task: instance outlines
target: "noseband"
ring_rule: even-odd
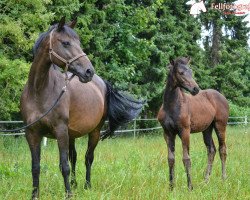
[[[68,69],[68,68],[70,64],[81,57],[86,56],[88,56],[84,53],[82,53],[76,56],[71,59],[67,60],[58,55],[53,49],[52,46],[52,40],[53,34],[55,29],[54,29],[50,32],[49,45],[49,54],[51,62],[54,64],[52,60],[52,55],[56,57],[58,59],[64,63],[65,63],[65,67],[64,71],[66,75],[67,80],[68,79],[66,71],[67,73]]]

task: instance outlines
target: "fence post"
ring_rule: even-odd
[[[244,123],[246,126],[247,124],[247,116],[245,116]]]
[[[136,136],[136,119],[134,119],[134,139]]]
[[[43,140],[43,145],[46,146],[47,146],[47,137],[44,137]]]

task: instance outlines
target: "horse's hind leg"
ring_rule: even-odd
[[[219,152],[221,160],[222,166],[222,178],[225,179],[226,179],[226,166],[225,168],[227,154],[226,149],[225,139],[226,135],[226,122],[218,121],[216,122],[215,123],[215,130],[218,138],[219,146]]]
[[[91,188],[91,168],[94,158],[94,151],[100,138],[100,131],[98,130],[97,132],[97,130],[89,134],[88,145],[87,151],[85,157],[86,172],[86,176],[85,189]]]
[[[39,133],[35,132],[30,132],[32,131],[27,130],[25,136],[30,148],[32,160],[32,172],[33,184],[32,199],[38,199],[39,197],[39,183],[40,167],[40,163],[41,145],[42,137]]]
[[[75,170],[77,158],[77,153],[75,147],[75,139],[71,139],[69,142],[69,159],[71,163],[71,185],[74,187],[78,186],[77,185],[75,173]]]
[[[213,126],[211,125],[204,131],[203,132],[203,136],[204,142],[207,148],[208,162],[206,171],[205,176],[205,181],[208,181],[209,179],[210,173],[211,175],[212,166],[216,152],[216,150],[213,140],[212,136]]]
[[[169,133],[166,131],[165,130],[164,137],[168,147],[168,157],[169,173],[170,189],[171,190],[173,189],[174,185],[174,173],[175,157],[175,141],[176,135],[174,134]]]

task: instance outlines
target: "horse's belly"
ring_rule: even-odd
[[[72,137],[79,137],[83,135],[91,132],[99,125],[103,118],[104,112],[104,104],[103,106],[99,106],[85,107],[83,104],[82,107],[80,106],[79,105],[77,111],[72,114],[70,114],[69,123],[69,131]]]
[[[194,117],[192,118],[191,119],[190,130],[191,128],[191,133],[201,132],[205,130],[210,126],[214,119],[214,116],[207,113],[207,114],[200,115],[199,118]]]
[[[79,92],[81,93],[82,92],[82,95],[78,95],[73,98],[72,98],[70,107],[69,118],[69,133],[71,137],[79,137],[81,136],[89,133],[96,129],[97,127],[103,119],[105,115],[105,105],[104,98],[102,94],[99,89],[93,87],[89,90],[85,89],[85,90]]]

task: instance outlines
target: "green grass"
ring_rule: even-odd
[[[180,140],[181,139],[177,138],[176,147],[176,163],[175,167],[176,181],[176,188],[171,192],[168,187],[168,177],[167,150],[165,142],[161,133],[157,132],[134,138],[132,137],[121,137],[114,139],[110,139],[99,143],[95,152],[95,158],[92,169],[92,190],[83,190],[85,173],[84,158],[87,141],[87,136],[77,140],[78,161],[77,164],[77,177],[78,185],[77,189],[73,190],[74,195],[73,199],[143,199],[182,199],[186,200],[203,199],[250,199],[250,127],[229,127],[227,133],[227,145],[228,149],[227,170],[228,177],[226,181],[222,181],[221,176],[221,165],[218,152],[216,154],[211,177],[210,182],[206,184],[203,179],[203,174],[205,170],[207,162],[207,158],[206,149],[202,138],[202,134],[193,134],[191,137],[191,147],[192,175],[194,190],[191,192],[188,191],[186,177],[182,161],[182,152]],[[30,159],[30,153],[24,137],[16,138],[2,136],[0,139],[0,200],[11,199],[15,200],[24,199],[30,199],[32,186]],[[48,140],[48,146],[42,148],[42,153],[40,183],[40,199],[63,199],[64,195],[64,189],[63,180],[58,165],[58,151],[56,141]],[[218,148],[217,138],[214,133],[214,140]]]

